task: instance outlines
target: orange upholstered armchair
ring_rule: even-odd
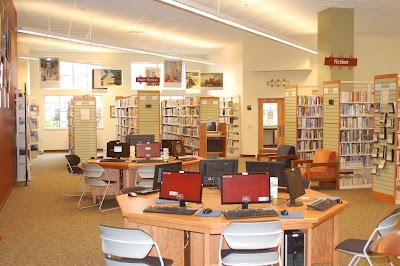
[[[296,160],[292,161],[292,167],[296,167],[300,164],[304,164],[304,168],[301,168],[302,178],[308,180],[313,181],[317,181],[324,185],[334,186],[337,190],[339,187],[339,164],[336,156],[336,152],[332,150],[323,149],[319,149],[315,152],[313,160]]]

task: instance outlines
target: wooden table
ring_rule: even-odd
[[[158,194],[146,195],[148,196],[129,197],[125,195],[116,196],[120,207],[126,228],[138,228],[150,234],[158,245],[163,257],[173,259],[175,265],[205,265],[218,264],[218,251],[220,236],[224,229],[232,220],[226,220],[223,215],[216,217],[205,217],[167,214],[143,213],[142,209],[154,204]],[[338,214],[346,208],[349,203],[344,200],[342,204],[338,204],[328,210],[323,212],[307,209],[306,201],[302,207],[288,207],[285,202],[279,205],[265,204],[249,204],[249,208],[272,208],[279,212],[284,209],[291,211],[302,211],[305,219],[280,219],[284,230],[300,230],[306,234],[306,266],[315,263],[330,263],[337,266],[337,253],[334,248],[338,242]],[[204,188],[203,193],[203,204],[186,203],[188,207],[198,207],[200,212],[204,208],[210,208],[214,210],[225,210],[239,208],[236,204],[220,205],[220,191]],[[306,195],[311,201],[317,196],[324,196],[324,194],[308,189]],[[251,221],[274,220],[280,218],[262,218],[240,219],[240,221]],[[288,198],[288,193],[280,193],[279,198]],[[188,240],[188,247],[183,249]],[[172,203],[175,207],[179,203]],[[185,237],[188,231],[189,238]]]

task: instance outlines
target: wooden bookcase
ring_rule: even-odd
[[[355,82],[335,80],[324,82],[323,88],[324,92],[323,102],[324,114],[324,137],[323,135],[324,148],[334,150],[338,154],[340,166],[340,177],[339,188],[344,189],[367,188],[372,186],[372,174],[371,172],[372,166],[373,134],[374,128],[374,98],[372,84],[368,82]]]
[[[206,123],[202,122],[200,124],[199,152],[199,156],[203,158],[210,158],[214,159],[219,158],[226,158],[227,152],[226,154],[227,123],[218,123],[218,133],[207,133]],[[217,150],[211,151],[207,148],[211,146]]]
[[[160,91],[139,91],[135,94],[116,101],[116,138],[122,142],[125,142],[125,136],[131,134],[150,134],[155,135],[155,140],[156,142],[160,141]]]
[[[213,120],[217,122],[219,119],[219,97],[185,97],[185,98],[174,100],[166,100],[161,103],[162,123],[162,139],[178,139],[183,141],[187,152],[196,155],[200,155],[200,122],[204,121]]]
[[[229,97],[220,97],[219,118],[219,123],[226,123],[226,136],[227,134],[226,155],[229,157],[240,157],[240,96],[233,96]]]
[[[399,204],[400,202],[400,153],[399,129],[400,125],[399,106],[400,93],[399,88],[399,74],[390,74],[386,75],[378,75],[374,77],[375,99],[375,117],[374,122],[375,126],[374,135],[374,152],[378,153],[373,160],[373,172],[377,172],[373,174],[372,187],[372,197],[382,201]]]
[[[75,154],[79,156],[82,160],[86,160],[97,156],[97,133],[96,110],[96,102],[95,97],[91,96],[74,96],[72,100],[69,103],[69,151],[71,154]]]

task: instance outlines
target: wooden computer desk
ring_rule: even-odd
[[[220,236],[227,224],[233,221],[247,222],[265,220],[274,220],[280,218],[257,218],[234,220],[226,220],[224,216],[214,217],[205,217],[167,214],[143,213],[142,209],[154,204],[158,194],[146,195],[148,196],[129,197],[125,195],[116,196],[120,207],[126,228],[138,228],[150,234],[158,245],[163,257],[173,259],[176,266],[184,265],[185,261],[193,265],[207,265],[218,264],[218,251]],[[306,200],[302,207],[289,207],[284,203],[279,205],[265,204],[249,204],[249,208],[272,208],[279,212],[284,209],[291,211],[302,211],[305,219],[280,219],[284,230],[300,230],[306,234],[306,266],[315,263],[329,263],[337,266],[337,253],[333,250],[338,242],[338,214],[346,208],[349,203],[345,201],[323,212],[307,209]],[[220,191],[203,188],[203,204],[186,203],[188,207],[198,207],[200,212],[204,208],[210,208],[214,210],[225,210],[239,208],[238,204],[220,205]],[[311,190],[307,190],[308,203],[318,196],[324,196],[324,194]],[[280,193],[279,198],[288,198],[288,193]],[[179,203],[167,203],[176,207]],[[187,248],[183,248],[189,240]],[[186,232],[189,234],[187,239]]]

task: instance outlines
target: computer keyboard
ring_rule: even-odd
[[[110,159],[103,159],[99,161],[101,162],[125,162],[125,160],[123,159],[112,158]]]
[[[326,198],[321,198],[307,205],[310,208],[315,209],[320,211],[324,211],[339,203],[335,200],[333,200]]]
[[[234,210],[222,211],[222,212],[226,219],[230,220],[233,219],[251,218],[262,217],[278,217],[279,215],[275,210],[271,209],[236,209],[238,210]]]
[[[142,160],[136,161],[139,163],[162,163],[166,162],[164,160],[156,159],[145,159],[147,160]]]
[[[186,215],[190,215],[194,214],[197,210],[196,208],[180,207],[173,207],[163,206],[153,205],[144,209],[143,212],[160,213],[171,214]]]
[[[197,160],[197,158],[193,157],[182,157],[184,158],[179,158],[179,160],[184,161],[184,162]]]

